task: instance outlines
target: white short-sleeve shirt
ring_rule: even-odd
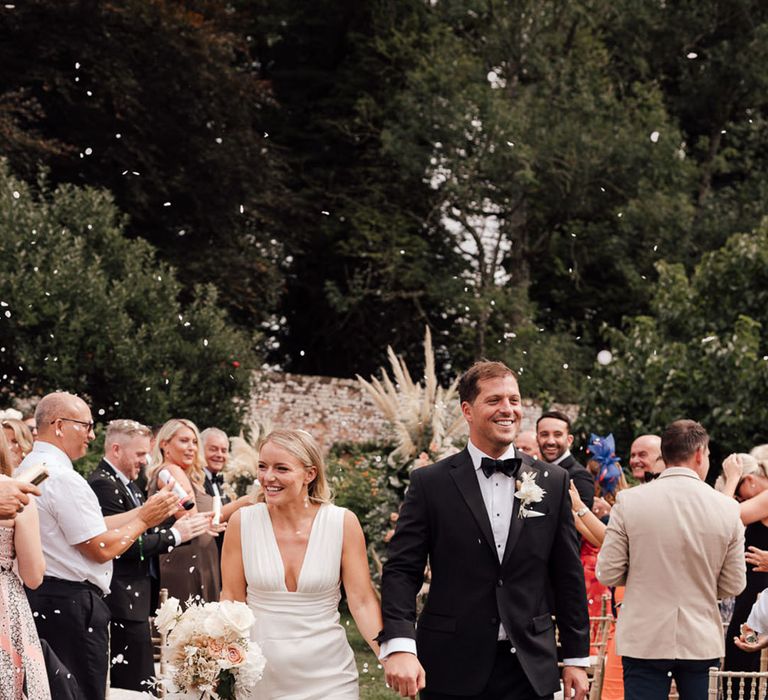
[[[99,587],[105,594],[109,593],[112,574],[112,562],[98,563],[84,556],[75,546],[105,532],[107,528],[97,497],[84,478],[75,471],[71,461],[64,452],[52,444],[38,440],[18,468],[18,473],[44,463],[50,476],[40,484],[41,495],[36,502],[39,514],[41,540],[46,563],[45,575],[71,581],[87,581]]]

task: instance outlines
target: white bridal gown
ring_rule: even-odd
[[[250,692],[259,700],[355,700],[359,697],[358,676],[353,653],[348,643],[339,616],[341,559],[343,538],[344,509],[327,504],[321,506],[312,525],[305,557],[298,579],[296,592],[289,592],[286,587],[284,567],[266,504],[262,503],[241,509],[241,543],[247,588],[247,603],[255,615],[256,621],[252,629],[252,639],[258,642],[267,661],[263,678]]]

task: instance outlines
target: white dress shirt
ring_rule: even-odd
[[[204,472],[206,476],[207,476],[211,483],[212,488],[214,492],[214,496],[221,498],[221,494],[219,490],[218,485],[213,480],[214,474],[210,471],[208,467],[204,467]]]
[[[41,496],[36,500],[39,516],[42,547],[46,562],[45,575],[76,582],[87,581],[99,587],[105,594],[109,593],[112,574],[112,562],[98,563],[85,556],[75,545],[85,542],[107,531],[106,526],[97,497],[84,478],[75,471],[71,461],[65,453],[53,444],[38,440],[18,468],[19,474],[42,463],[47,467],[49,477],[40,484]]]
[[[759,596],[753,606],[746,622],[747,626],[760,635],[764,635],[768,634],[768,593],[764,590]]]
[[[493,459],[508,459],[516,457],[514,445],[510,444],[507,450],[498,458],[491,458],[469,441],[467,445],[467,449],[475,469],[481,493],[489,518],[499,561],[503,559],[513,511],[516,486],[514,478],[498,472],[487,478],[481,468],[482,457]],[[416,653],[416,642],[412,638],[398,637],[385,641],[381,644],[379,658],[384,658],[390,654],[397,652]],[[572,658],[562,660],[566,666],[589,666],[589,658]],[[508,636],[501,623],[498,632],[498,640],[507,640]]]

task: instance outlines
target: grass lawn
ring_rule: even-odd
[[[354,652],[359,673],[360,693],[361,700],[396,700],[399,696],[385,686],[384,672],[378,660],[371,651],[360,635],[349,613],[342,613],[341,624],[346,628],[348,641]]]

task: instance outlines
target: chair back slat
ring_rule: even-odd
[[[765,690],[768,683],[768,671],[749,672],[727,671],[721,671],[715,667],[709,668],[708,700],[757,700],[762,700],[765,696]]]

